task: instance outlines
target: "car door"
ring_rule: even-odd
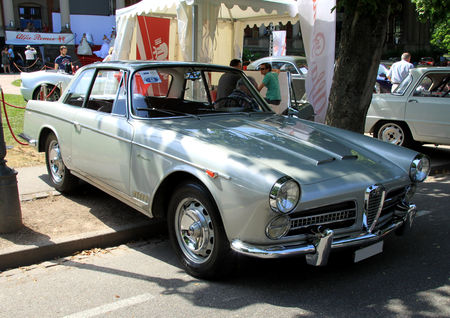
[[[428,72],[420,79],[407,100],[405,118],[410,127],[415,139],[424,142],[450,144],[450,99],[448,91],[450,73],[436,72]]]
[[[84,102],[83,106],[76,115],[72,140],[72,154],[75,167],[78,172],[93,180],[128,194],[131,145],[133,130],[127,118],[126,107],[126,73],[119,70],[100,70],[96,71],[87,97]]]

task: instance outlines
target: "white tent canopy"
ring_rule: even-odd
[[[136,4],[116,11],[117,36],[114,48],[114,59],[132,60],[136,58],[136,21],[138,15],[171,18],[170,29],[170,50],[169,59],[174,60],[192,60],[204,62],[228,63],[231,58],[241,58],[242,53],[244,28],[248,24],[253,25],[286,23],[292,20],[297,20],[298,6],[296,0],[163,0],[144,0]],[[220,41],[215,40],[220,37]]]

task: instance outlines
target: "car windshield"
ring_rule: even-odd
[[[393,94],[398,95],[403,95],[408,87],[411,83],[412,81],[412,77],[410,73],[399,85],[393,93]]]
[[[231,70],[227,71],[204,67],[161,67],[155,68],[141,69],[133,74],[131,89],[132,99],[131,112],[135,117],[146,118],[153,118],[186,116],[193,117],[229,113],[243,113],[248,114],[252,113],[273,112],[256,90],[257,84],[252,78],[248,78],[241,72]]]

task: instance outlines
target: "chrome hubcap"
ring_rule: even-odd
[[[58,142],[54,140],[50,143],[49,148],[48,160],[50,170],[52,175],[52,177],[56,183],[57,183],[61,182],[64,176],[65,168],[62,159]]]
[[[404,133],[401,127],[397,125],[393,124],[388,124],[381,127],[378,134],[378,139],[380,139],[387,142],[398,145],[402,145],[404,141]]]
[[[176,211],[175,220],[175,228],[178,242],[184,254],[193,262],[200,264],[206,262],[211,254],[214,246],[214,231],[212,221],[208,212],[204,206],[197,200],[192,198],[187,198],[180,202]]]

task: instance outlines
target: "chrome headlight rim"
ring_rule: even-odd
[[[409,173],[411,181],[416,182],[422,182],[427,178],[429,174],[431,169],[431,165],[429,157],[423,154],[419,154],[415,156],[415,157],[412,161],[410,166],[410,170]]]
[[[286,235],[290,230],[291,229],[291,225],[290,218],[286,215],[278,215],[270,220],[267,225],[265,231],[266,236],[270,239],[272,240],[276,240],[280,239]],[[287,222],[285,223],[283,231],[279,232],[278,235],[271,235],[271,226],[278,221]],[[278,228],[280,228],[280,225],[277,225]]]
[[[271,190],[269,196],[269,204],[271,208],[274,212],[282,214],[286,214],[292,212],[295,208],[300,200],[301,194],[301,188],[299,184],[292,178],[288,176],[283,176],[276,181]],[[288,194],[289,199],[282,200],[284,199],[280,196],[287,191],[291,191]],[[284,206],[283,203],[289,203],[288,206]]]

